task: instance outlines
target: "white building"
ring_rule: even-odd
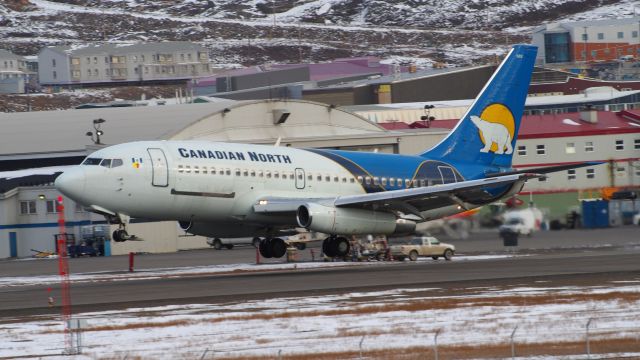
[[[134,83],[159,81],[186,80],[211,75],[212,70],[207,49],[200,45],[188,42],[158,42],[129,45],[119,45],[109,44],[76,48],[67,46],[49,47],[42,49],[38,55],[40,84],[44,86],[51,85],[94,84],[115,83]]]
[[[24,93],[26,88],[25,87],[28,82],[29,73],[27,70],[25,59],[21,56],[16,55],[4,49],[0,49],[0,93]]]

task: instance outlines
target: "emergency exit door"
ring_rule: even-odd
[[[163,150],[158,148],[148,148],[148,152],[150,156],[152,165],[152,186],[164,187],[168,186],[168,165],[167,160],[165,154]]]
[[[303,169],[301,168],[296,168],[295,171],[295,184],[297,189],[304,189],[306,185],[305,173]]]

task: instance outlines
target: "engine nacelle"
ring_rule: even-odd
[[[297,211],[296,218],[299,226],[311,230],[329,234],[353,235],[360,234],[374,234],[378,235],[405,234],[413,233],[416,225],[414,222],[402,219],[396,219],[395,215],[391,213],[360,209],[342,208],[330,206],[326,206],[314,203],[308,203],[299,207]]]

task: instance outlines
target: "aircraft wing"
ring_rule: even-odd
[[[543,176],[538,174],[522,173],[495,177],[422,187],[354,195],[345,195],[329,198],[285,198],[269,197],[261,198],[254,206],[254,212],[266,214],[271,213],[294,212],[302,205],[309,203],[316,203],[327,206],[366,208],[376,208],[380,210],[396,210],[419,216],[419,212],[439,207],[455,204],[463,205],[463,200],[472,194],[476,195],[484,189],[503,185],[514,184],[518,182],[522,183],[528,179]]]
[[[599,165],[605,162],[593,162],[583,162],[571,164],[567,164],[552,166],[525,169],[506,172],[489,174],[488,176],[500,176],[516,174],[534,173],[539,174],[545,174],[553,172],[561,171],[578,168]]]

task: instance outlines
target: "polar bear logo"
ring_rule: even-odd
[[[497,147],[496,154],[512,154],[513,150],[511,143],[511,136],[505,125],[499,123],[495,123],[484,120],[477,116],[471,116],[470,119],[478,128],[482,135],[485,145],[480,151],[486,153],[490,151],[493,143],[496,143]]]

